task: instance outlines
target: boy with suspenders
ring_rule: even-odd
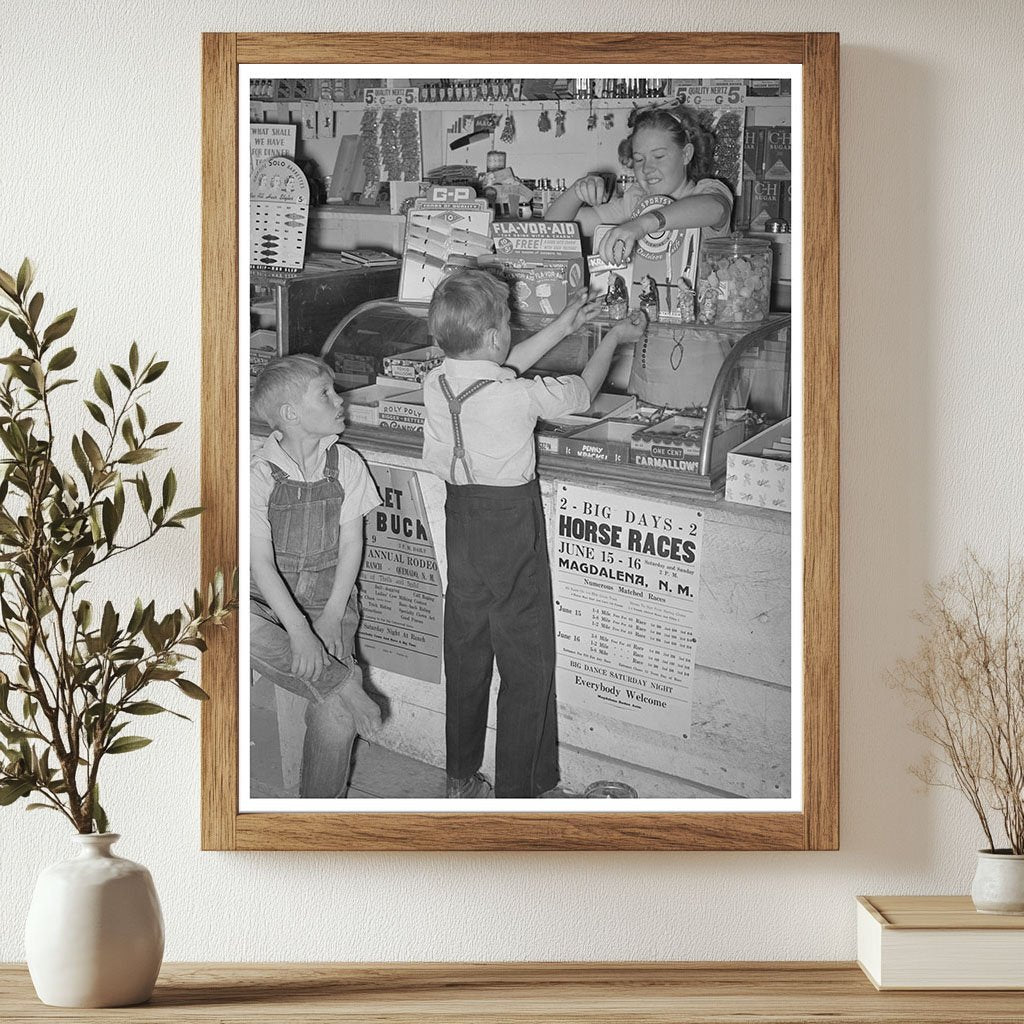
[[[446,531],[448,574],[444,619],[447,797],[483,799],[492,795],[491,783],[480,774],[494,660],[500,676],[497,707],[494,797],[533,799],[555,788],[559,780],[555,702],[555,640],[551,584],[542,504],[536,475],[534,431],[537,420],[581,412],[588,408],[606,377],[617,345],[636,342],[644,333],[645,319],[622,321],[608,331],[580,375],[526,379],[518,377],[568,335],[599,315],[602,300],[578,296],[544,329],[510,350],[508,286],[481,270],[461,270],[442,280],[431,298],[428,331],[447,357],[424,381],[425,428],[423,457],[426,467],[447,482]]]

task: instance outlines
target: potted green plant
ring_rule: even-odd
[[[971,896],[980,912],[1024,914],[1024,561],[1008,559],[1005,572],[990,570],[970,552],[960,567],[926,590],[924,609],[916,617],[923,627],[915,657],[898,662],[896,681],[918,711],[912,727],[933,742],[939,750],[911,769],[925,784],[955,787],[968,799],[979,820],[987,845],[980,852]]]
[[[225,622],[233,607],[234,579],[228,588],[221,573],[182,607],[160,612],[154,600],[137,599],[127,610],[92,595],[91,577],[113,561],[128,563],[132,553],[165,531],[182,529],[201,509],[175,507],[176,479],[172,468],[157,482],[145,468],[161,454],[160,441],[181,424],[149,422],[142,403],[150,387],[163,373],[168,363],[142,357],[133,343],[124,363],[96,370],[83,405],[91,426],[65,433],[66,405],[56,417],[54,394],[73,384],[77,351],[63,340],[76,320],[73,308],[42,327],[43,293],[33,290],[33,268],[27,259],[14,276],[0,270],[0,321],[14,333],[15,347],[0,359],[0,795],[0,805],[24,804],[62,814],[74,828],[82,847],[79,857],[44,870],[36,887],[25,936],[29,965],[40,999],[58,1005],[126,1005],[149,998],[162,960],[163,933],[159,907],[148,870],[112,854],[108,816],[101,802],[101,769],[108,758],[139,750],[153,741],[131,727],[159,714],[186,717],[163,704],[158,691],[171,688],[199,701],[208,695],[186,675],[204,644],[203,631]]]

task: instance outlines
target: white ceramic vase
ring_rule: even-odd
[[[26,923],[26,961],[39,999],[48,1005],[70,1007],[112,1007],[134,1005],[145,1001],[152,993],[162,962],[164,937],[162,913],[150,873],[145,867],[114,855],[110,848],[120,837],[113,833],[73,836],[82,848],[78,856],[43,869],[37,882]]]
[[[1008,851],[979,851],[977,868],[971,891],[971,895],[976,909],[982,913],[1024,915],[1024,855],[1014,854]]]

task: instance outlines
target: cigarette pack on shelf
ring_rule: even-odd
[[[407,216],[399,294],[400,300],[428,303],[434,291],[454,262],[470,261],[491,251],[490,227],[492,215],[485,199],[477,199],[473,189],[467,186],[434,186],[429,199],[415,200]]]
[[[429,346],[394,356],[385,356],[383,360],[385,375],[393,380],[407,381],[414,383],[421,384],[431,369],[441,364],[444,359],[444,352],[436,346]]]
[[[379,425],[386,428],[422,433],[425,416],[423,392],[422,388],[417,390],[392,395],[382,399],[379,404]]]
[[[398,397],[409,392],[408,382],[395,383],[378,381],[374,384],[365,386],[348,391],[343,394],[347,422],[375,426],[380,426],[380,406],[385,400]]]
[[[251,332],[250,337],[250,378],[253,383],[262,371],[278,354],[277,331],[262,329]]]
[[[746,441],[729,453],[725,497],[730,501],[791,512],[791,419],[786,418]]]
[[[630,457],[631,464],[686,473],[697,473],[704,422],[702,418],[673,415],[633,434]],[[716,431],[712,444],[711,471],[712,475],[725,466],[727,453],[744,438],[744,421],[727,419]]]
[[[624,420],[636,407],[636,400],[634,396],[614,394],[598,394],[588,409],[581,413],[567,415],[554,420],[539,420],[537,428],[539,450],[557,454],[569,454],[565,447],[566,439],[580,430],[588,428],[613,417]]]
[[[564,308],[569,294],[582,287],[584,279],[582,251],[578,225],[573,222],[497,221],[491,225],[496,260],[504,277],[511,287],[511,298],[514,308],[521,311],[557,314]]]

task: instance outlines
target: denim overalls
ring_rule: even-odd
[[[287,633],[253,582],[250,603],[250,656],[253,669],[276,684],[311,701],[306,715],[307,733],[304,748],[300,796],[332,798],[341,794],[347,780],[352,736],[337,724],[337,714],[317,714],[327,696],[349,681],[361,686],[361,671],[354,659],[354,642],[359,620],[355,589],[350,596],[342,621],[344,655],[340,660],[332,657],[316,682],[308,682],[291,673],[292,652]],[[338,447],[332,446],[327,452],[323,478],[310,482],[293,480],[279,467],[269,462],[274,484],[268,500],[268,517],[277,569],[299,607],[311,622],[322,612],[332,588],[337,568],[343,489],[338,477]]]

